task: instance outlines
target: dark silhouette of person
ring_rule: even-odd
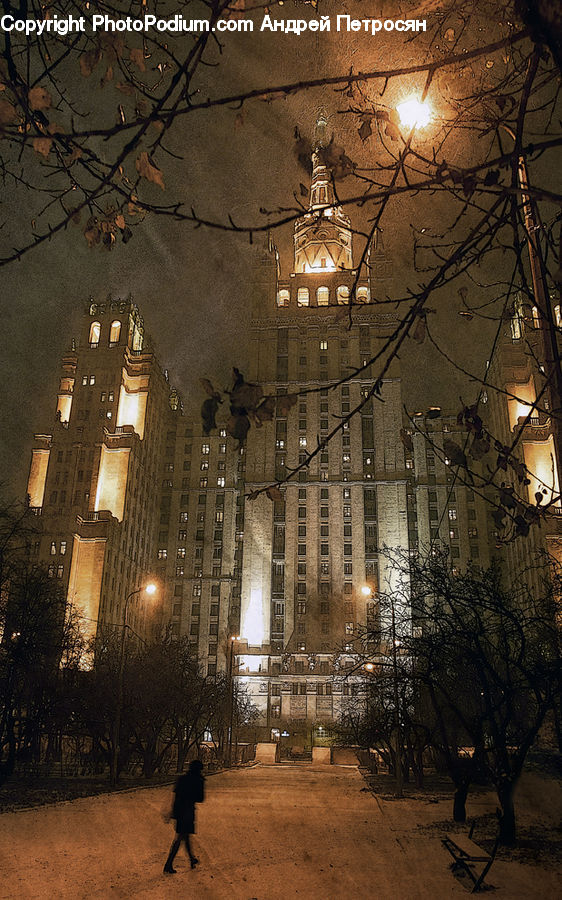
[[[171,816],[176,820],[176,836],[170,848],[169,854],[163,872],[169,874],[174,874],[173,862],[183,839],[190,859],[191,868],[195,868],[199,860],[193,853],[189,836],[195,832],[195,804],[204,802],[204,778],[202,774],[203,765],[200,760],[195,760],[190,763],[188,772],[181,775],[178,779],[174,788],[175,794]]]

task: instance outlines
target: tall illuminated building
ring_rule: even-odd
[[[505,474],[505,480],[526,502],[535,505],[537,495],[542,495],[541,505],[548,508],[540,526],[532,525],[527,536],[522,536],[506,544],[504,551],[510,573],[522,573],[537,597],[542,595],[545,571],[538,563],[537,553],[544,550],[562,564],[562,505],[560,501],[561,476],[556,448],[557,432],[552,409],[558,417],[562,398],[557,396],[553,374],[554,363],[549,352],[551,326],[545,304],[551,304],[552,323],[560,353],[562,322],[559,300],[549,297],[540,307],[517,296],[511,319],[503,323],[495,351],[489,365],[489,382],[500,387],[500,392],[489,391],[486,423],[493,435],[505,445],[514,449],[514,453],[527,467],[530,485],[521,485],[509,469]]]
[[[390,589],[394,577],[379,550],[384,545],[408,548],[405,458],[399,435],[403,418],[399,362],[393,360],[376,392],[370,367],[335,388],[327,387],[369,362],[390,335],[396,320],[375,300],[384,298],[391,267],[383,251],[374,249],[368,268],[354,269],[352,223],[337,203],[330,173],[323,160],[325,121],[317,125],[309,208],[295,223],[293,266],[288,278],[281,278],[277,251],[271,243],[260,255],[254,281],[249,380],[261,384],[266,395],[298,395],[290,412],[279,411],[273,423],[251,432],[247,450],[245,488],[248,493],[284,479],[364,397],[368,402],[298,475],[282,486],[283,499],[273,502],[264,494],[245,503],[240,642],[236,642],[240,678],[260,710],[264,735],[289,727],[292,734],[310,734],[311,727],[336,721],[348,698],[360,690],[361,676],[353,673],[357,635],[378,619],[377,592]],[[350,297],[353,304],[352,326],[348,320]]]
[[[384,547],[423,551],[434,538],[449,544],[453,565],[463,567],[472,556],[487,564],[488,526],[482,503],[460,484],[452,485],[450,471],[418,433],[413,433],[411,450],[401,440],[404,401],[398,360],[393,358],[379,383],[368,364],[391,337],[397,321],[383,300],[393,289],[392,261],[380,243],[375,243],[360,270],[355,264],[351,222],[337,203],[329,170],[324,163],[325,120],[317,124],[308,210],[295,223],[293,260],[288,278],[281,277],[279,256],[271,241],[257,252],[250,299],[252,312],[246,380],[259,383],[265,393],[280,398],[274,420],[250,431],[244,448],[228,435],[219,412],[217,430],[205,436],[201,424],[183,415],[180,401],[159,364],[137,308],[129,299],[90,303],[83,317],[80,338],[63,358],[48,434],[36,435],[28,487],[30,506],[40,515],[41,531],[33,549],[53,577],[61,580],[92,635],[121,624],[126,596],[153,578],[157,581],[159,612],[155,623],[191,643],[207,678],[227,671],[247,690],[260,715],[250,735],[268,741],[288,732],[294,745],[320,739],[362,695],[365,673],[358,667],[359,649],[377,654],[377,646],[363,643],[365,632],[386,624],[378,597],[394,588],[400,575],[389,567]],[[145,602],[130,605],[129,623],[140,633],[149,631]],[[445,419],[427,423],[439,448],[455,423]],[[282,499],[247,495],[280,481]],[[286,476],[318,448],[313,460],[285,483]],[[349,416],[349,420],[329,442],[330,431]]]
[[[39,532],[33,547],[35,559],[46,564],[51,576],[60,580],[67,590],[68,600],[81,616],[87,633],[98,636],[102,626],[121,622],[126,595],[145,584],[153,568],[155,532],[160,502],[158,483],[162,446],[168,423],[178,415],[177,399],[157,361],[137,307],[130,300],[108,299],[105,303],[91,301],[82,318],[80,337],[62,358],[58,393],[53,403],[51,423],[48,433],[36,435],[28,484],[28,504],[41,519]],[[129,623],[143,630],[147,626],[143,601],[131,604]]]

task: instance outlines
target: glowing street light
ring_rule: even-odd
[[[371,587],[367,585],[363,585],[361,588],[361,592],[363,596],[367,597],[371,596],[372,592]]]
[[[397,110],[400,117],[401,124],[405,127],[410,128],[423,128],[429,124],[431,117],[430,107],[427,103],[423,103],[413,96],[397,105]]]

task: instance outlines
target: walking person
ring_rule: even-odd
[[[174,790],[175,795],[171,817],[176,820],[176,836],[171,846],[163,872],[169,874],[174,874],[173,862],[182,841],[184,841],[190,860],[191,868],[195,868],[199,860],[194,856],[190,841],[190,835],[195,832],[195,804],[204,802],[204,778],[202,774],[203,765],[199,760],[195,760],[190,763],[188,772],[183,774],[178,778]]]

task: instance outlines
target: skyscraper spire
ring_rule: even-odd
[[[350,221],[336,201],[332,174],[327,164],[327,153],[331,142],[327,133],[328,120],[324,113],[319,113],[315,124],[312,157],[312,176],[308,212],[296,221],[294,234],[295,256],[295,272],[334,271],[353,268],[351,225]]]
[[[330,143],[327,133],[328,120],[322,112],[317,118],[314,131],[313,150],[312,158],[313,170],[311,185],[309,209],[313,211],[329,205],[335,204],[335,198],[330,171],[325,164],[325,152]]]

